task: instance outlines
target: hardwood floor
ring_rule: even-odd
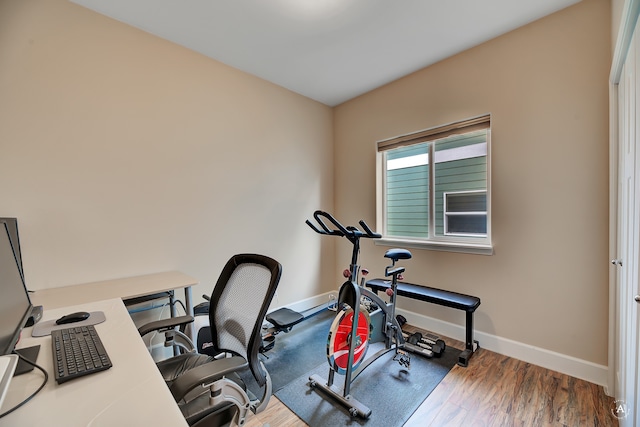
[[[506,426],[577,426],[618,426],[618,422],[612,414],[610,409],[614,399],[606,396],[602,387],[591,383],[480,348],[474,355],[466,369],[456,365],[403,426],[410,427],[445,426],[449,427],[462,426],[483,427]],[[271,427],[305,426],[307,425],[274,396],[266,410],[249,418],[245,426],[258,427],[267,424]],[[462,342],[445,338],[448,347],[464,348]]]

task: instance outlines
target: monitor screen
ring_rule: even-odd
[[[0,301],[0,355],[10,354],[18,340],[22,329],[31,313],[32,306],[18,266],[18,262],[12,245],[8,226],[6,221],[0,220],[0,293],[2,297]]]

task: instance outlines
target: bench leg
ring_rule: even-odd
[[[478,342],[473,340],[473,312],[466,312],[466,329],[465,346],[465,350],[461,353],[459,357],[458,364],[464,367],[468,367],[468,362],[474,352]]]

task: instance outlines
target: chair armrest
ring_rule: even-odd
[[[140,336],[143,336],[150,332],[155,331],[163,332],[174,328],[177,326],[183,326],[194,321],[193,316],[178,316],[156,321],[150,322],[141,326],[138,329]]]
[[[183,399],[186,394],[191,390],[196,387],[209,384],[221,378],[226,375],[248,367],[248,363],[243,357],[237,356],[234,356],[225,358],[212,360],[212,361],[188,370],[175,379],[170,386],[170,390],[172,394],[177,402]]]

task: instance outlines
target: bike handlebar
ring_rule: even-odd
[[[373,232],[363,219],[359,221],[360,226],[365,230],[363,231],[353,226],[344,226],[330,214],[320,210],[314,212],[313,216],[320,228],[319,228],[308,220],[306,220],[306,224],[316,232],[319,234],[328,235],[332,235],[349,238],[349,240],[362,237],[367,238],[382,238],[381,234]],[[323,220],[323,218],[329,221],[335,228],[329,228]]]

